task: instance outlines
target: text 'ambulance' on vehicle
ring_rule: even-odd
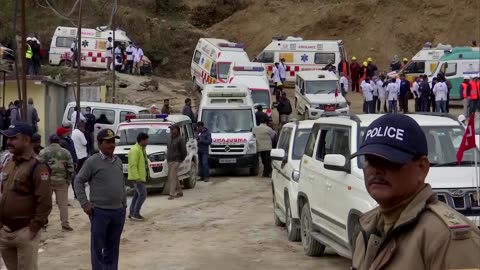
[[[191,77],[194,88],[198,90],[203,89],[205,85],[212,84],[217,82],[222,83],[226,82],[231,63],[236,62],[241,63],[250,61],[248,56],[244,49],[243,44],[235,43],[223,39],[205,38],[201,38],[198,42],[192,58],[191,67]]]
[[[95,29],[82,28],[81,33],[81,66],[86,68],[101,69],[107,69],[106,48],[108,37],[113,37],[113,31],[110,29],[103,31],[99,28]],[[55,31],[51,43],[49,53],[49,65],[62,65],[71,66],[73,54],[70,47],[77,37],[77,28],[70,27],[58,26]],[[127,36],[125,31],[116,29],[115,34],[115,43],[120,43],[125,49],[132,40]],[[150,74],[152,71],[152,64],[148,57],[143,56],[140,69],[142,74]],[[124,54],[124,59],[126,59],[126,54]]]
[[[269,117],[272,113],[272,97],[269,85],[269,81],[267,75],[266,69],[262,63],[249,62],[244,64],[232,64],[229,71],[228,76],[228,83],[235,84],[242,84],[247,86],[250,91],[255,107],[260,104]]]
[[[256,125],[253,100],[247,87],[243,85],[229,84],[212,84],[206,86],[203,92],[198,115],[198,120],[203,122],[210,131],[212,138],[212,143],[209,149],[209,163],[211,168],[249,169],[251,175],[258,175],[259,167],[256,144],[256,140],[252,132],[253,129]]]
[[[270,75],[272,71],[274,63],[284,59],[287,66],[286,80],[291,82],[295,81],[295,76],[297,72],[304,71],[320,70],[330,63],[337,67],[338,65],[346,55],[343,40],[304,40],[299,37],[288,37],[284,39],[277,37],[273,37],[272,42],[259,54],[255,57],[254,61],[264,63]]]

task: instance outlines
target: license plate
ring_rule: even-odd
[[[235,159],[221,159],[220,158],[219,163],[224,164],[228,164],[235,163],[238,161]]]
[[[126,174],[128,173],[128,164],[123,164],[123,173]]]
[[[335,111],[335,105],[326,105],[325,107],[325,111]]]

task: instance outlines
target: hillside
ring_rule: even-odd
[[[193,49],[199,37],[206,36],[225,38],[245,43],[250,56],[257,54],[268,44],[274,35],[293,35],[311,39],[341,39],[345,41],[348,55],[361,58],[373,57],[376,62],[385,68],[394,54],[410,58],[427,40],[435,44],[440,42],[455,45],[469,45],[472,39],[480,40],[480,0],[425,0],[420,2],[411,0],[394,1],[390,0],[137,0],[135,1],[121,1],[117,19],[118,28],[125,29],[132,40],[141,43],[146,53],[156,66],[155,72],[160,75],[177,78],[187,78]],[[30,1],[27,16],[27,32],[31,35],[38,33],[42,43],[49,45],[54,28],[58,25],[71,26],[70,22],[58,18],[48,9],[41,8],[38,4],[44,1]],[[108,0],[85,0],[85,27],[94,27],[107,24],[111,6]],[[12,32],[13,0],[2,0],[3,7],[0,11],[0,42],[5,43],[11,42]],[[74,1],[49,0],[61,11],[67,13]]]

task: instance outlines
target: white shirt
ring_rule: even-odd
[[[277,66],[273,66],[273,82],[276,83],[280,82],[281,80],[280,81],[279,69],[275,67]]]
[[[401,83],[401,79],[399,78],[396,79],[396,84],[398,88],[399,89],[400,89]]]
[[[420,97],[419,88],[420,86],[418,82],[416,80],[413,84],[413,88],[412,86],[411,91],[414,95],[414,97]]]
[[[143,50],[141,48],[137,48],[134,52],[134,62],[139,62],[141,61],[143,56],[144,56]]]
[[[71,122],[73,127],[75,128],[76,123],[76,119],[77,113],[76,111],[73,111],[71,117]],[[82,115],[84,114],[80,114],[80,121],[85,123],[86,122],[86,118]]]
[[[78,159],[82,159],[87,157],[88,156],[87,151],[87,141],[84,134],[78,129],[74,129],[71,136],[72,140],[74,143],[75,151],[77,155]]]
[[[436,83],[433,89],[433,92],[435,96],[435,100],[438,101],[444,100],[445,101],[447,100],[448,90],[448,88],[445,82],[439,82],[437,83]]]
[[[286,74],[287,66],[281,63],[279,65],[278,71],[279,69],[279,74],[280,78],[281,78],[285,79],[286,78]]]
[[[113,47],[112,42],[108,41],[107,40],[106,47],[106,57],[112,57],[112,51]],[[107,48],[112,48],[110,49]]]
[[[78,42],[72,42],[71,47],[70,46],[71,50],[73,50],[74,53],[76,51],[77,43]]]
[[[399,89],[397,83],[389,83],[387,86],[386,91],[388,94],[388,99],[389,101],[393,101],[398,99]]]
[[[373,101],[373,89],[371,84],[369,83],[364,82],[361,87],[362,87],[362,90],[365,101]]]
[[[344,90],[346,92],[348,92],[349,87],[348,86],[348,79],[344,76],[342,76],[339,81],[341,87],[341,84],[343,84]]]
[[[129,45],[126,49],[127,59],[127,61],[133,61],[134,56],[133,53],[135,52],[135,48],[134,47],[130,45],[130,47]]]
[[[370,82],[371,87],[372,85],[373,92],[373,96],[377,96],[378,98],[379,93],[378,95],[378,91],[377,87],[376,82],[375,83],[372,79]]]
[[[376,83],[377,86],[378,96],[384,98],[382,97],[386,97],[386,90],[384,86],[383,87],[384,82],[380,80],[379,79]]]

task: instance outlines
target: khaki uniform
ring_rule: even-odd
[[[68,215],[68,188],[73,175],[74,169],[73,160],[69,151],[63,148],[57,143],[52,143],[40,152],[40,156],[49,166],[51,170],[50,182],[51,192],[55,194],[56,201],[59,208],[61,224],[63,226],[69,226]]]
[[[8,269],[19,270],[24,270],[37,269],[37,259],[38,247],[40,240],[40,230],[47,220],[52,208],[52,198],[49,184],[50,178],[50,171],[48,166],[31,150],[21,156],[14,156],[6,163],[1,176],[3,180],[2,187],[3,192],[0,202],[0,222],[1,226],[0,233],[0,251],[3,259]],[[36,235],[31,239],[32,233]]]
[[[379,207],[365,214],[360,219],[361,231],[357,239],[353,257],[353,270],[377,270],[381,269],[396,270],[415,270],[428,269],[432,270],[463,269],[480,269],[480,230],[465,217],[438,200],[428,183],[413,199],[402,212],[394,226],[385,236],[383,232],[383,220]]]

